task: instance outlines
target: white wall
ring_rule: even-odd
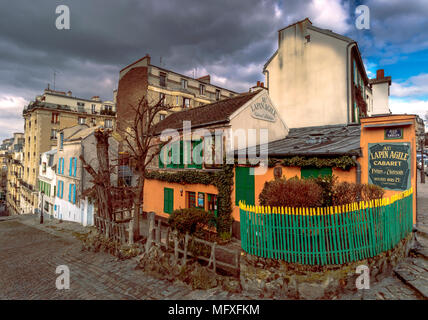
[[[295,25],[281,31],[281,41],[277,54],[267,66],[266,83],[268,82],[270,97],[289,128],[337,124],[346,124],[348,120],[347,86],[351,78],[347,79],[346,69],[348,56],[346,49],[348,42],[299,25]],[[305,38],[306,34],[310,36],[309,43]]]
[[[390,113],[389,104],[388,106],[389,100],[389,83],[387,82],[382,82],[380,83],[376,83],[372,84],[373,105],[373,109],[372,113],[373,115],[378,114],[386,114]]]

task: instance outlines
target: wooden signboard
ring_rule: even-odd
[[[369,143],[368,158],[368,182],[389,190],[406,190],[410,188],[411,180],[410,174],[411,172],[411,150],[410,143]]]

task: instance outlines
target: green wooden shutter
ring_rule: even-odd
[[[164,212],[169,214],[172,213],[173,209],[173,189],[169,188],[164,188]]]
[[[235,178],[235,204],[238,205],[240,200],[244,201],[248,205],[255,205],[255,180],[254,175],[250,174],[251,167],[236,167],[235,170],[236,177]]]
[[[301,168],[301,178],[305,179],[306,178],[316,178],[319,176],[323,177],[324,176],[331,176],[332,174],[332,168],[330,167],[321,168],[311,167],[307,167],[305,168]]]

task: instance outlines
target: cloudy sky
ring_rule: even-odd
[[[377,68],[384,68],[386,75],[391,75],[393,80],[390,101],[391,110],[395,113],[416,113],[422,116],[428,111],[428,34],[428,0],[368,0],[364,1],[342,0],[178,0],[120,0],[59,0],[1,0],[0,5],[0,140],[17,131],[23,131],[22,108],[50,83],[53,87],[53,75],[56,71],[56,89],[66,91],[71,90],[73,95],[88,98],[94,95],[100,95],[102,99],[111,99],[113,90],[117,88],[118,73],[121,68],[149,53],[153,64],[159,65],[162,58],[162,66],[189,75],[201,76],[209,73],[213,83],[239,91],[245,91],[258,80],[263,80],[262,66],[276,49],[277,41],[277,30],[289,24],[307,17],[316,25],[348,36],[358,41],[369,77],[374,77]],[[60,3],[70,7],[71,30],[57,30],[55,26],[56,8]],[[370,30],[358,30],[355,26],[355,7],[365,3],[370,9]]]

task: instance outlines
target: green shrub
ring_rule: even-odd
[[[174,210],[169,219],[169,224],[172,229],[176,230],[180,233],[184,234],[188,232],[189,234],[193,234],[196,232],[200,233],[206,227],[216,226],[216,219],[214,214],[199,208],[188,208],[182,209]]]
[[[311,179],[306,179],[302,180],[295,178],[288,180],[281,178],[266,183],[259,197],[260,205],[276,207],[280,206],[299,207],[318,207],[322,205],[323,201],[323,191],[321,187]]]
[[[332,206],[333,190],[336,183],[337,183],[338,177],[333,175],[328,175],[326,176],[319,176],[313,180],[315,181],[314,182],[318,184],[322,189],[322,206],[326,207],[327,206]]]

